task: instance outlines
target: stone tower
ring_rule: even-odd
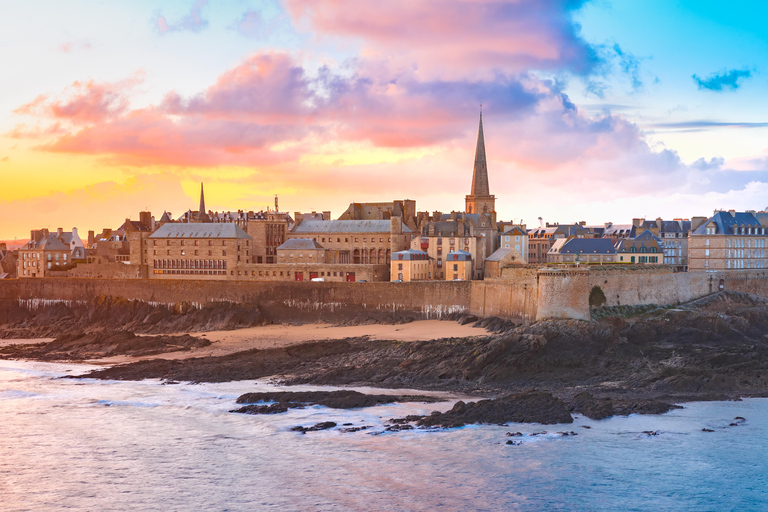
[[[495,213],[495,196],[490,195],[488,177],[484,140],[482,118],[482,112],[480,116],[479,129],[475,157],[471,193],[465,197],[465,209],[466,213],[481,213],[490,214]]]

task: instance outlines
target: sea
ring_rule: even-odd
[[[315,406],[275,415],[247,415],[230,413],[240,393],[275,389],[268,381],[252,381],[210,384],[104,381],[61,378],[91,370],[87,365],[0,361],[0,511],[13,511],[518,511],[768,511],[768,399],[692,403],[663,415],[635,415],[595,421],[580,416],[568,425],[509,424],[505,426],[473,426],[444,430],[384,431],[388,419],[449,409],[460,397],[446,394],[447,402],[431,404],[407,403],[341,411]],[[303,434],[289,430],[295,425],[310,426],[327,420],[340,424],[337,428]],[[339,429],[366,425],[364,430],[344,433]],[[305,386],[283,390],[336,389]]]

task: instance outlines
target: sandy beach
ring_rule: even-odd
[[[451,321],[425,320],[405,324],[391,325],[380,324],[345,326],[325,324],[288,325],[284,324],[261,326],[235,330],[200,332],[189,333],[190,335],[209,339],[213,343],[207,347],[147,356],[133,357],[125,355],[89,360],[88,363],[117,364],[147,359],[183,359],[195,357],[220,356],[253,349],[279,348],[308,342],[368,336],[371,340],[388,340],[409,342],[454,337],[465,337],[484,336],[489,334],[488,330],[467,325],[463,326]],[[0,347],[18,344],[35,344],[49,342],[54,338],[36,338],[32,339],[8,339],[0,340]]]

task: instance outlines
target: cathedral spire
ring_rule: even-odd
[[[473,214],[489,214],[493,216],[493,221],[495,224],[495,197],[490,194],[488,179],[488,174],[484,138],[482,118],[482,110],[480,111],[480,117],[471,189],[470,194],[465,197],[465,212]]]
[[[479,129],[475,157],[472,184],[470,195],[475,196],[486,197],[490,195],[489,188],[487,168],[483,129],[482,118],[482,110],[480,116]]]
[[[199,215],[202,217],[205,212],[205,204],[204,195],[203,184],[201,181],[200,205],[199,208]]]

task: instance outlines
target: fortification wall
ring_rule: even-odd
[[[470,300],[470,313],[482,317],[495,316],[506,318],[521,323],[530,323],[536,319],[538,301],[537,278],[537,270],[529,268],[515,268],[513,269],[503,269],[503,279],[488,279],[484,281],[473,281]]]
[[[326,316],[332,316],[335,320],[347,318],[352,313],[369,312],[373,318],[381,318],[385,315],[396,316],[404,313],[420,318],[441,318],[452,313],[468,313],[471,282],[423,282],[401,283],[377,282],[359,283],[311,282],[253,282],[137,279],[126,280],[75,278],[43,278],[14,280],[12,286],[0,286],[1,293],[21,301],[39,300],[84,301],[103,295],[163,304],[173,304],[183,301],[198,304],[213,302],[237,302],[257,304],[274,319],[295,319],[299,316],[306,320],[321,320]]]
[[[130,265],[120,262],[109,262],[107,263],[91,263],[81,264],[67,271],[67,277],[90,278],[113,279],[136,279],[140,277],[141,273],[141,265]]]
[[[470,313],[481,317],[498,316],[522,323],[549,318],[571,318],[588,320],[590,316],[589,293],[594,286],[600,286],[608,306],[682,303],[721,290],[733,290],[768,297],[768,271],[734,271],[711,273],[674,273],[671,267],[608,267],[564,270],[525,268],[503,269],[502,278],[468,282],[412,282],[398,283],[380,282],[358,283],[271,281],[260,282],[134,279],[44,278],[13,280],[0,280],[0,305],[16,305],[23,300],[26,304],[50,301],[86,301],[102,295],[171,305],[183,301],[198,304],[213,302],[239,302],[257,304],[274,320],[337,321],[366,318],[395,321],[406,316],[413,318],[442,318],[452,313]]]

